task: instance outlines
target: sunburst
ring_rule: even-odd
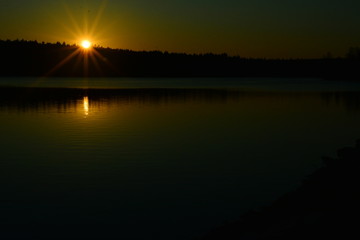
[[[81,47],[85,49],[90,49],[92,45],[92,43],[88,40],[83,40],[81,43]]]
[[[88,76],[89,68],[89,62],[91,61],[97,70],[102,73],[100,65],[98,61],[103,61],[105,58],[96,50],[95,43],[100,41],[99,35],[101,31],[97,31],[98,26],[106,6],[107,1],[103,1],[93,20],[91,25],[89,19],[89,10],[84,11],[83,25],[82,28],[78,21],[76,21],[74,15],[68,6],[64,5],[67,14],[73,26],[66,26],[62,24],[66,31],[68,31],[73,37],[76,43],[77,48],[70,54],[61,61],[48,72],[45,76],[49,76],[52,74],[68,62],[74,58],[77,58],[77,60],[74,67],[78,67],[79,64],[82,64],[83,72],[85,77]],[[111,67],[110,63],[107,62]]]

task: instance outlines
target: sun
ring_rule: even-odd
[[[73,14],[68,6],[64,4],[65,9],[72,24],[74,29],[71,28],[67,25],[63,25],[64,29],[74,37],[70,40],[72,46],[76,46],[76,48],[66,56],[50,70],[44,75],[49,76],[59,69],[70,61],[75,61],[75,67],[81,64],[83,68],[83,75],[88,77],[89,71],[89,67],[95,67],[99,73],[102,73],[100,61],[112,66],[110,62],[106,61],[105,57],[97,50],[100,48],[100,45],[94,44],[102,41],[99,37],[100,31],[97,31],[100,23],[100,20],[103,14],[107,1],[103,0],[101,5],[95,16],[94,20],[90,21],[89,15],[90,11],[85,11],[83,18],[83,26],[79,25],[75,14]],[[84,109],[86,109],[86,103],[85,98],[84,103]]]
[[[89,49],[92,45],[92,43],[91,42],[87,40],[83,40],[81,43],[82,48],[87,49]]]

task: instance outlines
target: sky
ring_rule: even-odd
[[[321,57],[330,51],[334,56],[343,56],[349,47],[360,46],[360,0],[165,0],[29,0],[0,0],[0,39],[21,39],[54,42],[78,43],[85,38],[90,40],[95,44],[106,47],[137,50],[156,50],[174,52],[197,53],[225,53],[247,57],[282,58],[306,58]]]

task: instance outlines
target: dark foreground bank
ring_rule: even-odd
[[[333,237],[340,239],[356,239],[360,235],[358,229],[360,206],[359,208],[360,196],[359,183],[360,177],[359,173],[360,167],[360,140],[358,140],[355,147],[347,147],[339,150],[337,159],[327,157],[323,159],[324,166],[308,177],[298,189],[280,198],[270,206],[266,207],[259,211],[255,212],[251,212],[243,216],[238,221],[225,225],[214,230],[206,236],[202,240],[228,239],[325,239]]]

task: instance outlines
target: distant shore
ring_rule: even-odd
[[[255,59],[230,56],[226,54],[186,54],[155,51],[145,52],[97,47],[86,50],[74,45],[68,45],[64,43],[58,43],[54,44],[20,40],[12,41],[0,41],[0,50],[2,54],[0,65],[0,76],[5,77],[290,77],[315,78],[360,81],[360,59],[357,55],[352,57],[344,58],[300,59]]]

